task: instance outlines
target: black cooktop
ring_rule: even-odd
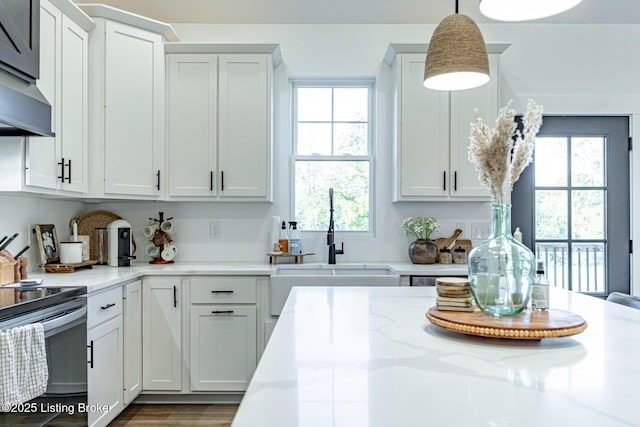
[[[4,319],[52,305],[59,304],[86,294],[86,287],[63,287],[55,286],[40,285],[36,286],[0,286],[0,321]]]

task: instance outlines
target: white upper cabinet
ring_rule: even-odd
[[[219,87],[219,139],[218,143],[221,195],[225,197],[267,197],[269,188],[270,128],[271,97],[270,92],[270,61],[266,55],[221,55],[220,60]]]
[[[169,200],[248,200],[271,201],[272,129],[272,68],[275,45],[195,45],[177,43],[166,45],[168,78],[168,140],[167,144],[168,196]],[[230,49],[255,51],[259,53],[228,53]]]
[[[480,184],[473,164],[468,160],[467,149],[469,141],[470,124],[478,114],[488,123],[493,123],[497,115],[499,82],[499,53],[489,53],[489,59],[492,77],[490,83],[475,89],[453,92],[435,91],[423,87],[425,54],[401,53],[393,56],[390,62],[393,68],[396,100],[395,105],[395,180],[393,201],[489,200],[489,193],[485,186]],[[505,45],[497,45],[493,51],[505,50]]]
[[[168,76],[168,148],[168,197],[211,197],[217,195],[217,88],[218,74],[217,55],[209,54],[167,54]]]
[[[26,139],[25,172],[24,184],[29,187],[30,191],[50,193],[60,192],[84,195],[88,190],[88,33],[94,26],[94,22],[73,5],[65,0],[40,0],[40,55],[41,73],[37,85],[52,107],[52,129],[55,133],[55,137],[30,137]]]
[[[90,40],[90,73],[89,86],[91,148],[90,163],[91,167],[90,196],[97,197],[155,199],[161,196],[163,180],[164,136],[164,66],[163,39],[176,37],[170,26],[104,6],[87,4],[79,6],[96,21],[96,28]]]

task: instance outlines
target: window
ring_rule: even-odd
[[[293,174],[292,178],[293,198],[293,215],[302,230],[327,230],[329,225],[329,189],[333,187],[335,231],[372,231],[372,152],[373,80],[333,80],[293,80],[292,85],[293,107]]]
[[[528,247],[534,247],[537,258],[545,262],[545,271],[551,283],[562,288],[603,296],[613,291],[629,293],[629,276],[630,266],[629,243],[630,238],[628,122],[627,117],[545,117],[542,128],[536,139],[533,165],[525,171],[514,189],[512,220],[514,227],[524,223],[523,234],[528,235]]]

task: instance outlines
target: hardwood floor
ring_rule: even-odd
[[[184,405],[132,404],[126,408],[120,415],[109,424],[109,427],[132,426],[170,426],[178,425],[187,426],[205,426],[226,427],[230,426],[237,409],[239,405],[233,404],[210,404]]]

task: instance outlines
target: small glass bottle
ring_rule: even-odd
[[[547,311],[549,308],[549,282],[545,276],[544,267],[544,261],[537,261],[537,269],[535,279],[533,285],[532,284],[531,299],[532,309],[536,311]]]
[[[289,237],[287,232],[286,225],[285,221],[282,221],[281,228],[279,234],[279,241],[280,251],[287,253],[289,252],[288,241]]]
[[[447,248],[445,247],[441,249],[440,250],[438,254],[438,263],[443,264],[451,264],[452,262],[452,258],[451,251]]]
[[[467,262],[467,254],[464,248],[460,247],[459,247],[454,250],[454,251],[452,255],[453,261],[453,263],[458,264],[466,264]]]

